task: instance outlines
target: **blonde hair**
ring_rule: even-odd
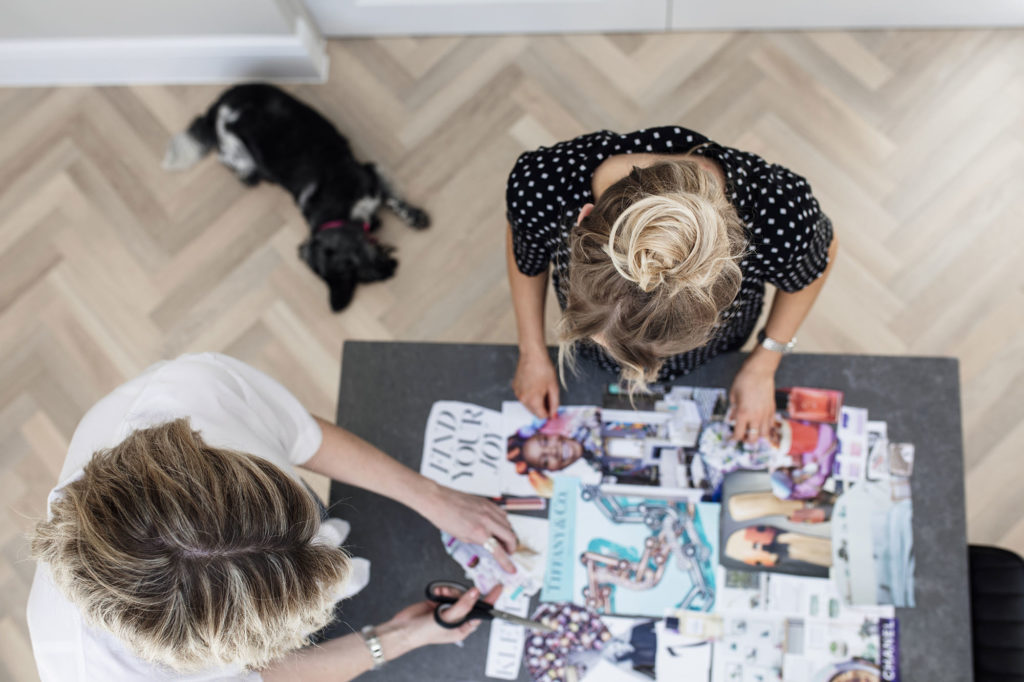
[[[37,525],[32,540],[32,556],[48,564],[57,586],[91,623],[112,633],[145,660],[183,672],[230,663],[257,670],[287,652],[308,643],[308,636],[328,623],[333,616],[334,595],[348,573],[348,557],[341,549],[313,542],[319,527],[319,510],[309,493],[282,470],[262,458],[208,446],[184,418],[155,427],[136,431],[112,449],[97,452],[85,467],[83,477],[65,486],[62,497],[52,504],[50,519]]]
[[[598,337],[610,356],[619,363],[631,396],[655,380],[666,358],[706,344],[725,309],[738,293],[742,277],[738,263],[747,245],[742,223],[717,179],[693,160],[660,163],[644,168],[637,167],[605,191],[591,212],[569,234],[569,275],[563,282],[566,304],[560,322],[559,368],[564,380],[566,366],[574,367],[575,343]]]

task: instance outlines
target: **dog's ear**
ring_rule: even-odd
[[[334,312],[339,312],[351,302],[358,279],[358,274],[351,257],[351,251],[342,248],[341,232],[331,231],[314,234],[299,246],[299,257],[328,285],[330,305]]]
[[[319,233],[312,235],[298,247],[299,258],[304,261],[316,274],[323,278],[329,267],[330,259],[333,251],[332,244],[327,244],[328,240],[324,238],[323,234]]]
[[[330,305],[333,312],[339,312],[348,306],[352,299],[357,282],[356,274],[352,271],[347,269],[342,271],[333,271],[326,279],[329,289],[329,295]]]
[[[358,281],[363,282],[374,282],[388,279],[394,275],[398,262],[391,255],[394,250],[393,247],[381,245],[376,243],[368,243],[367,246],[357,264]]]

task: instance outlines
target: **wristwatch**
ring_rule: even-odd
[[[781,343],[767,336],[765,329],[763,327],[758,333],[757,338],[760,345],[765,349],[783,354],[788,354],[794,351],[798,339],[794,337],[787,343]]]
[[[361,629],[360,633],[370,652],[373,661],[372,670],[376,670],[382,667],[386,662],[382,646],[379,638],[373,625],[366,625]]]

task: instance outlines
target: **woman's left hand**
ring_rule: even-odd
[[[437,485],[424,508],[420,510],[422,515],[440,529],[460,540],[484,546],[492,537],[497,541],[496,546],[489,549],[503,569],[513,574],[517,571],[509,556],[517,549],[517,540],[506,513],[490,500]]]
[[[766,361],[761,360],[760,354],[755,351],[744,364],[736,375],[729,393],[731,418],[734,424],[733,440],[743,440],[752,444],[762,437],[768,437],[774,424],[775,404],[775,390],[774,375],[778,362],[769,356]]]

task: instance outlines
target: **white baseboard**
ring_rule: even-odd
[[[258,79],[281,81],[324,82],[327,76],[328,61],[324,41],[308,21],[298,18],[293,34],[258,36],[217,36],[128,39],[64,39],[0,41],[0,86],[102,85],[107,84],[219,83]]]

